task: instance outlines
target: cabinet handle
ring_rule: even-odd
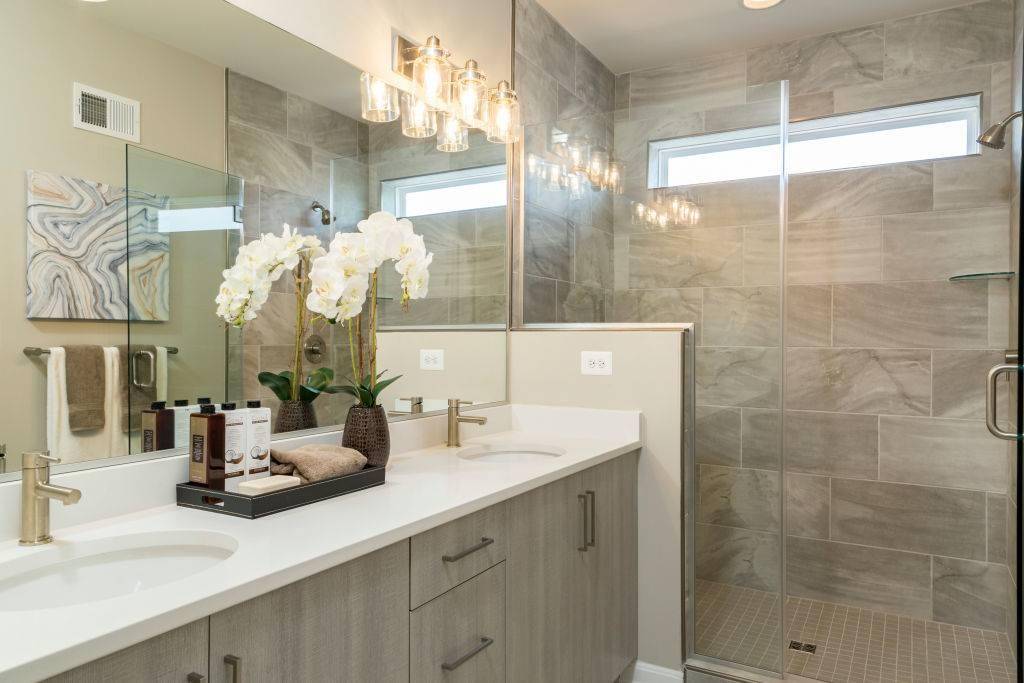
[[[187,675],[187,683],[203,683],[205,680],[205,676],[195,672],[192,672]]]
[[[467,661],[475,656],[494,643],[492,638],[486,637],[482,637],[479,644],[472,650],[459,658],[453,662],[442,663],[441,667],[443,671],[449,672],[455,670]]]
[[[583,494],[578,494],[578,500],[580,504],[582,523],[582,530],[581,545],[576,549],[585,552],[588,550],[588,513],[587,496]]]
[[[586,495],[589,500],[589,516],[590,520],[589,525],[589,536],[587,544],[590,548],[596,546],[596,493],[592,490],[587,490]]]
[[[230,679],[231,683],[241,683],[241,659],[237,656],[228,654],[224,656],[223,660],[226,665],[231,668],[231,677]]]
[[[494,543],[494,538],[482,537],[480,542],[454,555],[443,555],[441,559],[445,562],[455,562]]]

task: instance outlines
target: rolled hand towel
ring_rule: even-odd
[[[104,405],[106,382],[106,371],[104,351],[103,347],[96,345],[65,345],[65,371],[69,429],[73,432],[102,429],[105,424],[105,414]]]
[[[366,466],[367,458],[355,450],[331,444],[311,444],[288,451],[271,449],[271,473],[276,474],[289,474],[297,476],[305,483],[312,483],[362,470]]]

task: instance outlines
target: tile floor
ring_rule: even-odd
[[[891,681],[901,683],[936,683],[977,681],[1010,682],[1017,678],[1007,634],[959,626],[806,599],[791,597],[786,602],[787,641],[817,644],[815,654],[786,650],[786,672],[822,681]],[[772,593],[700,580],[697,585],[696,653],[779,672],[777,595]]]

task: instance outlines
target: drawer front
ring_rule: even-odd
[[[485,683],[505,681],[505,563],[500,563],[441,596],[423,605],[410,614],[410,683]]]
[[[503,502],[415,536],[411,538],[410,608],[414,609],[500,562],[506,558],[507,538],[507,503]]]

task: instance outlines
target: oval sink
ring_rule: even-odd
[[[214,566],[231,556],[237,548],[237,541],[230,536],[215,532],[193,531],[166,531],[135,534],[78,542],[56,541],[53,545],[24,557],[0,563],[0,611],[20,611],[60,607],[98,601],[139,592],[193,575]]]
[[[532,461],[543,460],[564,455],[566,451],[559,447],[540,444],[502,443],[500,444],[478,444],[465,447],[459,450],[456,454],[461,458],[474,461],[493,463],[519,463]]]

